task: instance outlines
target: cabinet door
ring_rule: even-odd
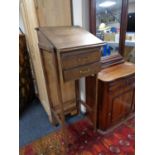
[[[121,120],[122,119],[124,119],[126,115],[127,115],[131,112],[132,108],[134,93],[133,89],[129,89],[129,90],[123,92],[123,93],[111,95],[109,96],[110,100],[110,109],[109,114],[111,114],[109,125],[110,123],[111,125]]]

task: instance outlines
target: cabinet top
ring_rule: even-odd
[[[100,79],[102,81],[106,82],[110,82],[121,78],[126,77],[135,73],[135,66],[134,64],[129,62],[127,62],[117,65],[115,65],[111,67],[101,70],[98,74],[98,79]]]
[[[95,47],[100,46],[101,46],[105,43],[103,41],[99,39],[95,36],[82,28],[78,26],[62,26],[58,27],[40,27],[36,29],[41,32],[41,33],[57,50],[61,51],[65,51],[74,49]]]

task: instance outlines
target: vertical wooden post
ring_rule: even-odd
[[[96,35],[96,0],[90,0],[89,5],[89,15],[90,13],[89,18],[90,32],[95,35]]]
[[[98,101],[98,78],[96,73],[95,75],[95,101],[94,105],[95,103],[94,108],[94,129],[96,132],[97,128],[97,115]]]
[[[61,109],[60,113],[62,124],[61,123],[62,128],[62,132],[64,140],[64,155],[67,155],[68,141],[67,130],[65,120],[64,106],[63,106],[62,91],[61,91],[63,80],[62,71],[60,57],[60,53],[58,50],[55,55],[55,59],[54,62],[55,60],[57,65],[56,69],[57,67],[58,81],[58,97],[60,101],[60,109]]]
[[[128,8],[128,0],[122,0],[122,4],[121,15],[120,31],[119,46],[119,53],[123,56],[124,56],[125,42],[126,34],[127,22]]]
[[[79,80],[75,80],[75,88],[76,98],[76,102],[77,112],[79,115],[80,111],[80,101],[79,103],[80,99],[80,95],[79,88],[79,83],[80,81]]]

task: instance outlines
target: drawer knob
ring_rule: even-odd
[[[84,74],[89,72],[91,70],[87,69],[85,70],[80,70],[80,74]]]

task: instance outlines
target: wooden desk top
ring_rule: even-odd
[[[101,46],[105,43],[102,40],[98,39],[98,38],[87,31],[78,26],[65,26],[61,27],[40,27],[36,30],[39,30],[46,38],[57,50],[61,51],[65,51],[82,48],[93,47],[97,46]]]
[[[120,78],[125,77],[127,76],[135,73],[135,65],[131,63],[127,62],[117,65],[115,65],[111,67],[104,69],[98,73],[98,79],[103,81],[106,82],[110,82],[116,80]]]

